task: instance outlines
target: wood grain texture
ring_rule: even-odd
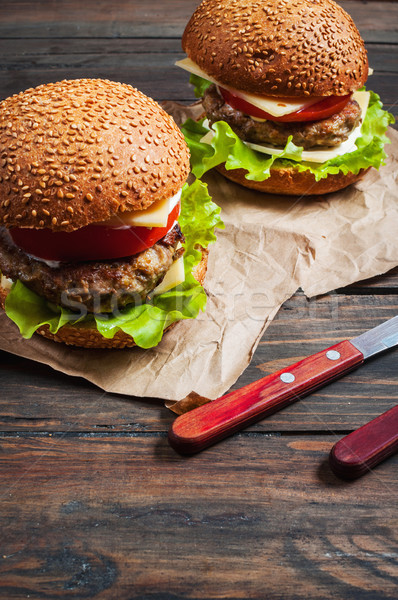
[[[344,293],[349,293],[358,294],[362,293],[366,294],[370,294],[374,293],[379,294],[381,293],[392,294],[398,293],[398,266],[387,273],[365,280],[360,281],[346,287]]]
[[[187,22],[200,0],[167,0],[167,10],[163,0],[154,0],[150,3],[127,0],[97,0],[94,5],[92,1],[84,3],[77,0],[65,0],[50,3],[45,0],[2,0],[0,7],[0,37],[7,38],[24,37],[28,38],[97,37],[107,38],[144,37],[175,37],[180,38]],[[383,43],[397,42],[398,37],[395,25],[398,18],[398,5],[394,2],[373,0],[365,2],[361,0],[341,0],[337,2],[352,16],[365,41],[379,41]]]
[[[334,436],[281,437],[260,435],[249,438],[242,434],[190,459],[180,458],[168,445],[165,437],[109,436],[0,437],[0,474],[2,481],[0,560],[0,595],[8,600],[27,598],[100,598],[104,600],[173,600],[213,598],[282,600],[341,598],[345,600],[384,600],[397,598],[398,570],[396,503],[398,491],[394,467],[398,466],[398,457],[392,457],[370,475],[354,483],[343,483],[329,471],[327,455],[335,440]]]
[[[160,400],[142,399],[106,393],[82,378],[73,378],[58,372],[43,364],[33,362],[4,352],[0,352],[0,431],[74,431],[109,432],[113,431],[132,432],[167,431],[171,416]]]

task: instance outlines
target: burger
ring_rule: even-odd
[[[247,187],[266,192],[291,195],[323,194],[341,189],[361,178],[370,167],[379,168],[385,160],[384,144],[390,140],[384,134],[393,117],[383,110],[379,97],[363,88],[369,73],[367,54],[363,41],[350,16],[332,0],[204,0],[195,11],[187,25],[182,38],[182,46],[188,57],[176,64],[190,72],[196,95],[203,98],[204,117],[198,122],[188,120],[182,128],[191,151],[192,172],[198,177],[214,166],[226,177]]]
[[[206,297],[202,284],[206,272],[208,244],[215,240],[214,228],[221,225],[218,207],[212,203],[204,184],[196,180],[190,187],[185,183],[189,172],[189,152],[182,133],[172,119],[157,103],[129,85],[104,80],[80,79],[42,85],[10,97],[0,102],[0,302],[8,317],[17,324],[23,337],[29,338],[36,332],[53,340],[84,347],[107,348],[131,346],[151,347],[159,343],[165,329],[181,319],[194,318],[205,308]]]

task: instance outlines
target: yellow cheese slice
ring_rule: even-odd
[[[125,225],[132,226],[155,227],[165,227],[167,223],[169,212],[169,199],[162,199],[152,204],[149,208],[129,213],[126,216],[122,215],[122,218]]]
[[[309,106],[320,100],[317,97],[309,98],[279,98],[267,97],[241,91],[219,82],[215,79],[207,74],[195,63],[191,59],[187,58],[174,63],[178,66],[188,71],[222,87],[232,92],[236,95],[264,111],[276,117],[280,117]]]
[[[179,201],[181,196],[181,191],[171,198],[164,199],[154,202],[151,206],[146,209],[122,213],[113,217],[104,223],[105,222],[98,223],[98,225],[104,225],[112,227],[128,227],[132,226],[153,227],[165,227],[167,224],[169,214]]]
[[[353,93],[353,99],[357,101],[361,109],[361,124],[353,130],[346,141],[337,146],[332,148],[328,148],[308,150],[303,150],[302,155],[302,161],[319,163],[323,163],[336,157],[356,150],[355,142],[360,137],[362,124],[365,117],[369,102],[370,96],[370,92],[361,91]],[[259,152],[269,155],[277,155],[281,153],[283,149],[282,147],[270,146],[263,144],[257,144],[244,141],[247,146]],[[200,141],[208,144],[215,135],[211,129]],[[204,123],[205,126],[210,127],[207,119]]]
[[[185,273],[183,255],[175,261],[171,267],[167,272],[163,280],[153,291],[153,295],[158,295],[163,293],[173,288],[181,283],[185,281]]]

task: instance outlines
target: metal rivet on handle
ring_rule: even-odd
[[[334,350],[328,350],[326,353],[326,357],[330,360],[338,360],[341,356],[339,352]]]
[[[287,372],[280,374],[280,380],[285,383],[291,383],[295,381],[295,376],[291,373]]]

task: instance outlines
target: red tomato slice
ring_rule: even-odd
[[[326,97],[309,106],[292,113],[280,117],[276,117],[262,110],[236,95],[220,86],[219,90],[224,99],[230,106],[251,116],[278,122],[295,122],[314,121],[324,119],[342,110],[348,102],[352,95],[340,96],[334,96]],[[283,102],[285,98],[281,98],[280,101]]]
[[[9,230],[15,243],[26,252],[42,259],[58,261],[77,261],[110,259],[134,255],[152,246],[168,232],[178,217],[180,210],[179,202],[170,212],[166,226],[149,228],[135,226],[123,228],[116,228],[99,225],[90,225],[71,232],[54,232],[48,229],[13,228]]]

